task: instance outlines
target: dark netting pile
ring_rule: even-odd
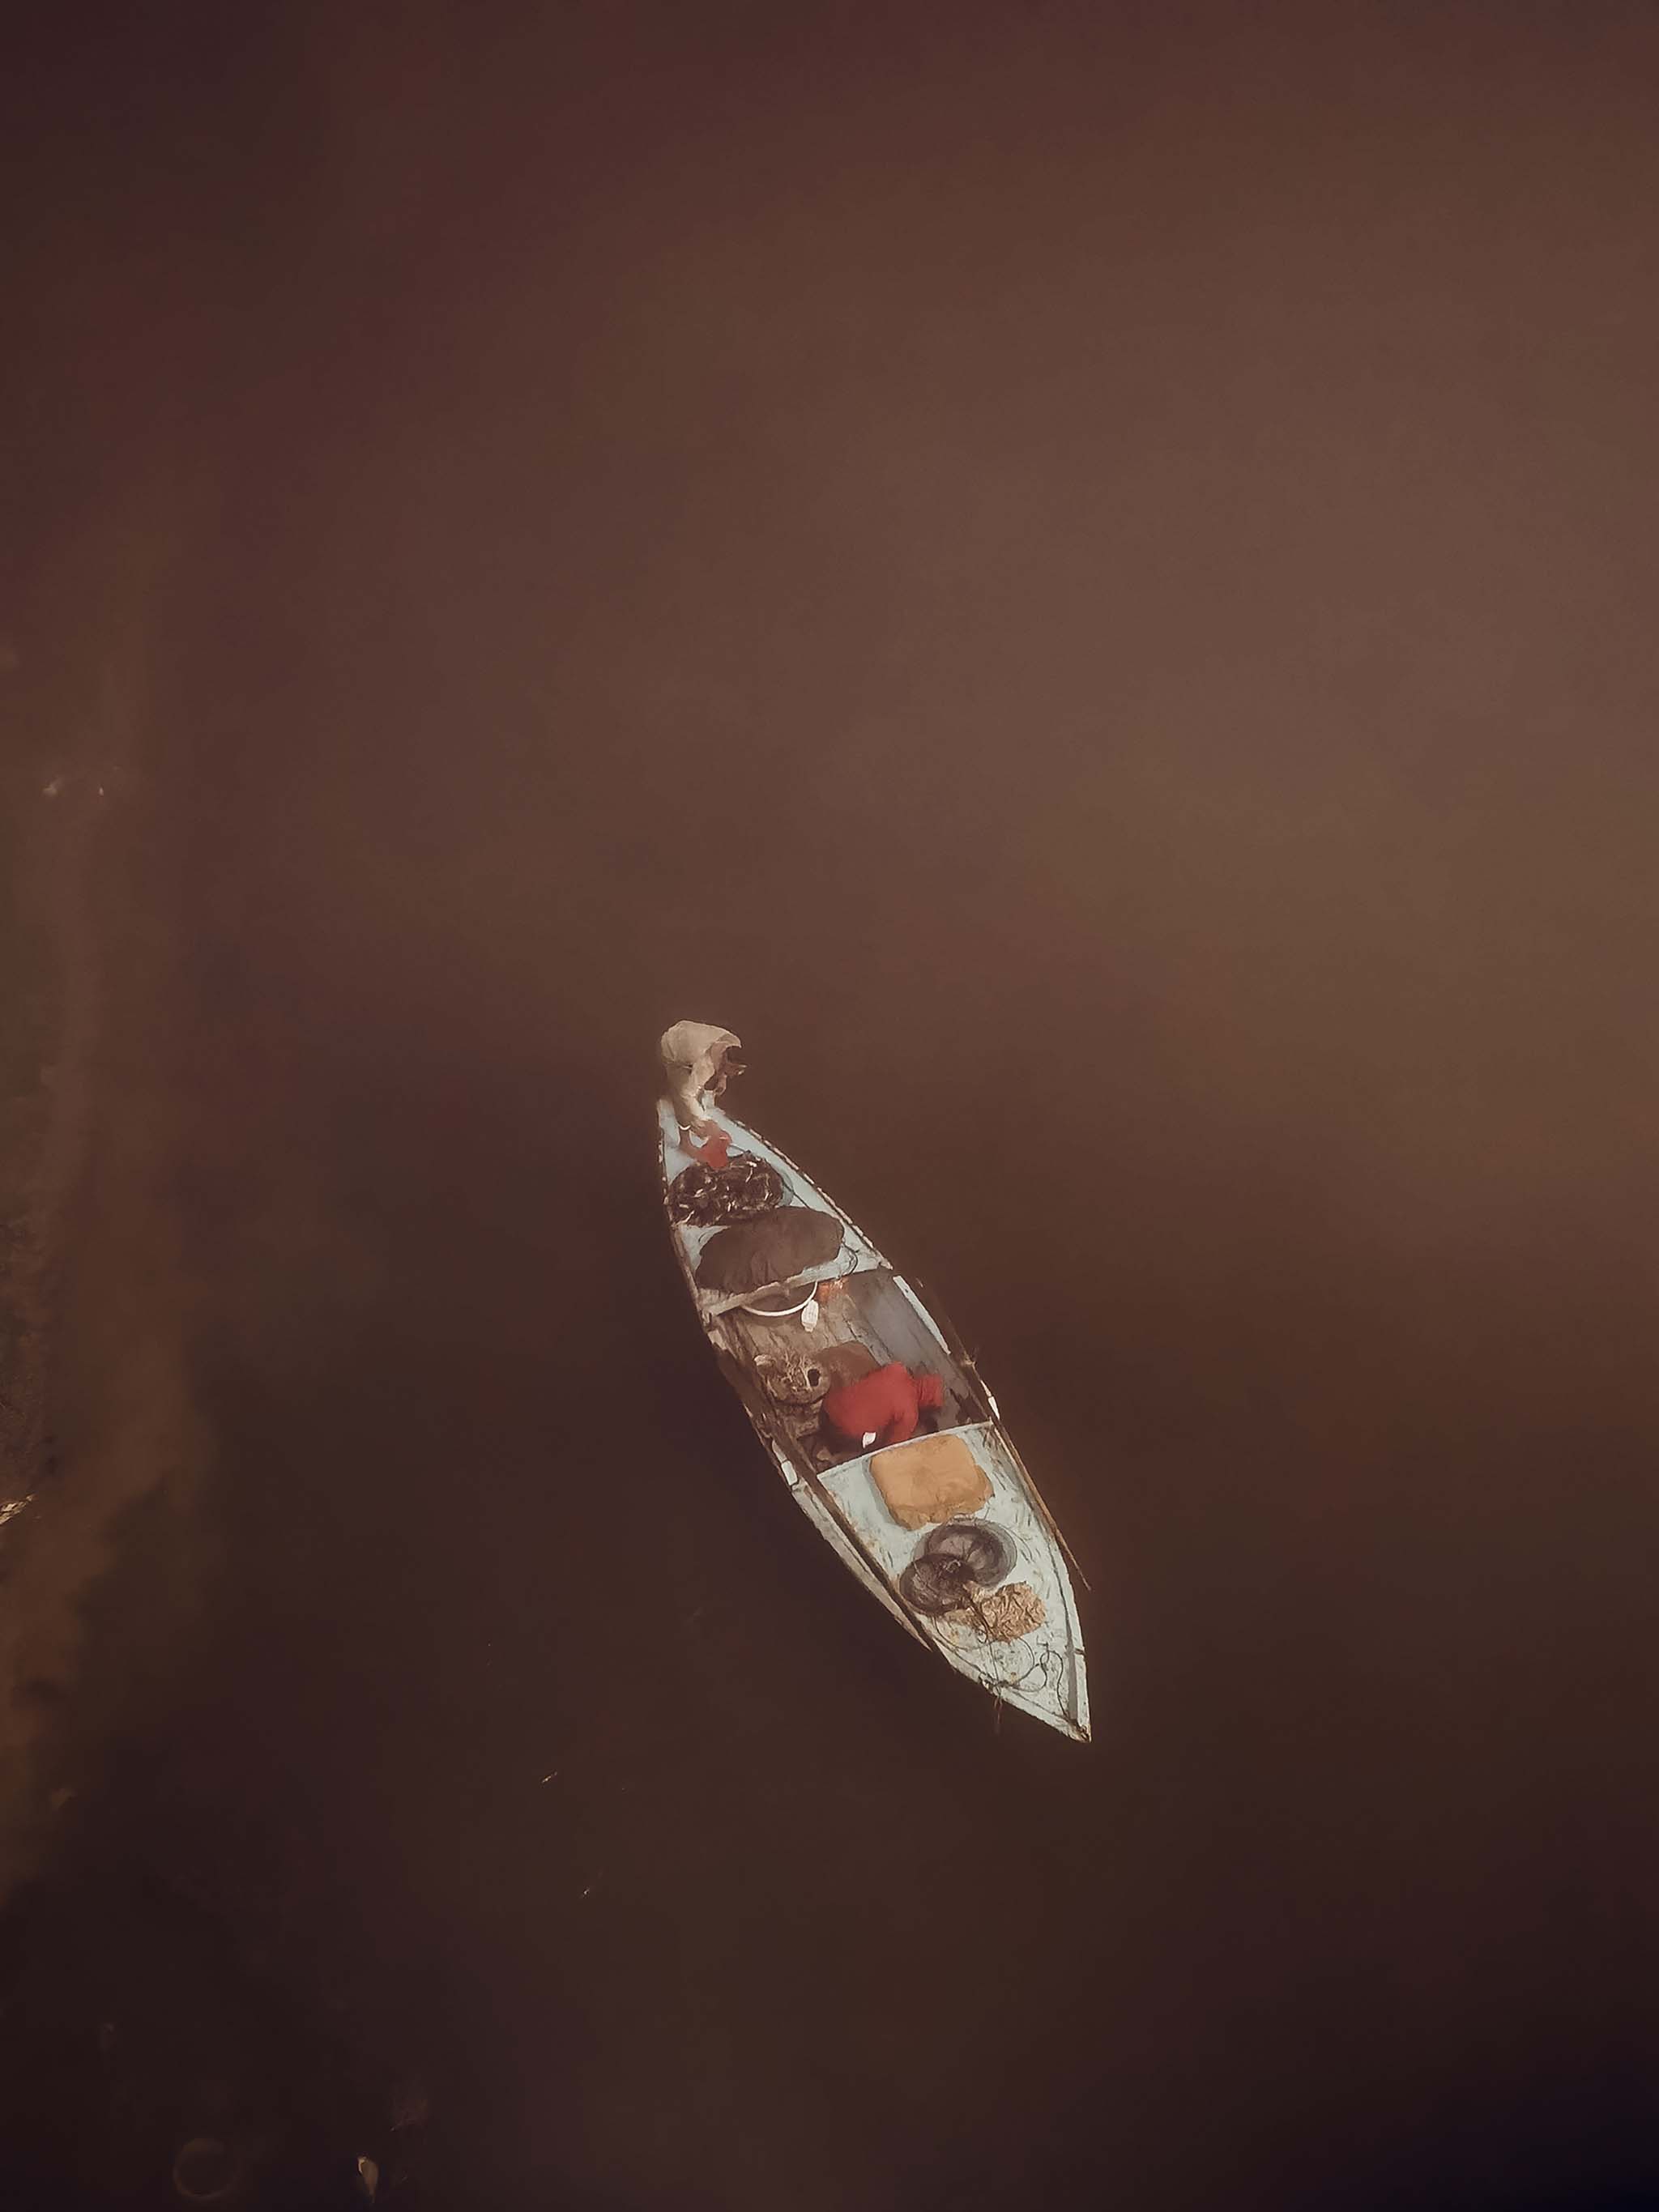
[[[678,1174],[669,1186],[668,1207],[672,1221],[697,1226],[710,1226],[754,1220],[780,1207],[784,1195],[782,1181],[777,1170],[755,1155],[739,1154],[721,1168],[695,1161]]]
[[[1012,1571],[1017,1554],[1012,1538],[993,1524],[957,1520],[939,1526],[926,1537],[900,1578],[900,1591],[906,1601],[924,1615],[939,1616],[966,1607],[976,1592],[994,1587]]]
[[[929,1616],[942,1615],[963,1607],[975,1585],[963,1571],[961,1562],[919,1555],[906,1566],[900,1578],[899,1589],[904,1601],[918,1612]]]
[[[962,1572],[981,1587],[992,1588],[1013,1570],[1018,1549],[1006,1532],[992,1523],[973,1520],[953,1520],[936,1528],[926,1537],[921,1548],[922,1555],[938,1560],[959,1560]]]

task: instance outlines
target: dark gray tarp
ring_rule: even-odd
[[[834,1260],[842,1247],[842,1224],[835,1216],[816,1210],[786,1206],[763,1218],[720,1229],[706,1244],[696,1270],[696,1279],[703,1288],[729,1293],[759,1290]]]

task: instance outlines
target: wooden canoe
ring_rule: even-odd
[[[716,1105],[705,1116],[728,1140],[732,1158],[750,1153],[770,1166],[782,1181],[785,1203],[831,1213],[842,1225],[842,1249],[832,1261],[762,1290],[720,1295],[700,1287],[695,1275],[703,1248],[718,1230],[669,1220],[674,1250],[704,1330],[757,1434],[799,1507],[852,1572],[912,1635],[995,1698],[1082,1741],[1090,1736],[1084,1642],[1062,1537],[1002,1424],[995,1401],[949,1325],[928,1307],[857,1225],[787,1158]],[[946,1449],[970,1455],[990,1495],[968,1518],[992,1525],[1012,1565],[997,1581],[1027,1625],[1008,1635],[1009,1617],[977,1603],[937,1617],[907,1595],[904,1572],[934,1529],[902,1524],[888,1504],[896,1468],[875,1463],[931,1443],[925,1436],[878,1450],[836,1451],[807,1392],[847,1360],[924,1367],[941,1377],[945,1402],[928,1426],[956,1440]],[[672,1104],[659,1101],[659,1156],[665,1211],[675,1180],[695,1162]]]

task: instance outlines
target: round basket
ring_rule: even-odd
[[[1012,1535],[995,1523],[966,1518],[946,1522],[928,1533],[919,1549],[921,1558],[960,1563],[955,1571],[981,1589],[992,1589],[1007,1578],[1018,1561],[1018,1548]]]
[[[906,1566],[899,1579],[899,1592],[905,1602],[921,1615],[936,1618],[962,1608],[974,1586],[961,1561],[947,1558],[933,1558],[921,1551]]]

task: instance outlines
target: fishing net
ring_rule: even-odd
[[[962,1616],[975,1624],[994,1644],[1014,1642],[1042,1626],[1047,1615],[1043,1599],[1027,1583],[1020,1581],[978,1595]]]
[[[925,1538],[899,1579],[902,1595],[919,1612],[935,1618],[983,1603],[991,1586],[1001,1582],[1012,1569],[1018,1553],[1012,1537],[994,1524],[957,1520],[935,1528]]]
[[[933,1559],[957,1561],[966,1577],[982,1589],[989,1589],[1002,1582],[1014,1567],[1018,1551],[1012,1536],[994,1523],[959,1519],[944,1524],[929,1533],[921,1548],[922,1556]]]
[[[672,1222],[696,1226],[710,1226],[754,1220],[777,1209],[782,1202],[785,1187],[777,1170],[756,1156],[742,1153],[720,1168],[696,1161],[681,1171],[668,1187],[668,1211]]]
[[[904,1601],[920,1613],[931,1617],[939,1617],[963,1608],[974,1586],[960,1559],[931,1557],[924,1553],[912,1559],[901,1574],[899,1587]]]

